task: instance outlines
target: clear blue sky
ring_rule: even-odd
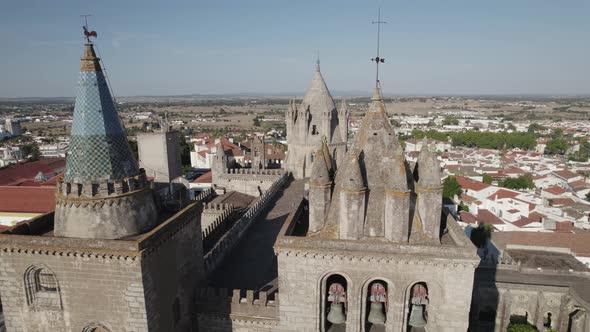
[[[382,18],[389,23],[382,26],[382,56],[387,59],[380,75],[384,92],[398,94],[590,94],[590,0],[419,0],[390,1],[364,0],[353,1],[341,0],[256,0],[176,1],[96,0],[90,1],[20,0],[0,2],[0,97],[31,96],[74,96],[83,41],[80,14],[92,14],[89,25],[98,32],[97,45],[107,68],[114,91],[117,96],[254,92],[259,93],[304,92],[312,77],[316,50],[320,50],[322,71],[331,91],[371,91],[375,70],[369,59],[375,55],[376,26],[369,23],[376,18],[378,4],[382,5]]]

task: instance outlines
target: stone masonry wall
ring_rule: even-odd
[[[177,229],[158,241],[160,245],[152,247],[142,252],[142,271],[146,302],[146,313],[150,331],[189,331],[196,323],[195,290],[205,279],[203,260],[203,254],[200,219],[202,207],[201,203],[195,203],[176,217]]]
[[[93,255],[71,252],[55,252],[39,250],[11,249],[3,248],[0,252],[0,289],[8,331],[80,331],[91,322],[101,323],[112,331],[147,331],[145,303],[143,292],[141,266],[138,257],[97,255]],[[27,305],[23,274],[32,265],[48,268],[55,274],[59,285],[62,310],[35,310]]]
[[[234,289],[230,294],[227,289],[221,289],[205,288],[199,290],[197,298],[199,327],[207,331],[277,331],[278,327],[278,293],[269,294],[265,291],[259,291]]]
[[[425,282],[428,288],[430,303],[427,308],[428,314],[427,331],[447,332],[466,331],[469,323],[469,312],[471,301],[474,265],[469,262],[465,263],[441,260],[428,259],[422,260],[416,256],[392,257],[388,260],[379,260],[369,257],[361,259],[343,254],[336,255],[326,254],[308,254],[298,251],[282,251],[278,253],[279,277],[279,289],[281,293],[280,316],[281,331],[322,331],[323,325],[320,313],[325,310],[322,295],[325,291],[325,279],[332,274],[340,274],[347,280],[348,304],[346,331],[364,331],[367,288],[370,282],[378,278],[387,283],[389,307],[387,314],[386,331],[406,331],[409,303],[409,291],[416,282]]]

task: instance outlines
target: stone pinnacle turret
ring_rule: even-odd
[[[88,42],[85,46],[84,54],[81,59],[81,67],[74,113],[71,138],[64,176],[58,183],[55,217],[55,235],[67,237],[114,239],[145,232],[155,226],[157,219],[157,212],[152,192],[144,172],[140,170],[128,144],[126,135],[115,108],[114,102],[92,43]]]

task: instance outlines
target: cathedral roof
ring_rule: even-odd
[[[64,177],[65,181],[77,183],[95,183],[105,181],[112,181],[136,175],[139,173],[137,163],[129,147],[126,135],[115,108],[115,106],[99,61],[94,50],[93,44],[89,43],[85,45],[84,55],[81,59],[81,66],[74,112],[71,138]]]
[[[346,162],[338,170],[335,181],[335,198],[342,191],[366,189],[368,193],[366,201],[365,221],[361,221],[365,229],[365,236],[384,236],[384,222],[385,190],[392,190],[405,191],[409,189],[410,175],[401,147],[387,116],[379,89],[376,89],[369,110],[363,120],[358,132],[353,140],[352,147],[347,156]],[[330,205],[327,223],[327,233],[336,234],[333,230],[338,224],[338,210],[342,208],[337,200]]]

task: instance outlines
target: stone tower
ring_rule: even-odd
[[[278,257],[280,300],[279,314],[282,330],[291,330],[295,321],[297,331],[464,331],[468,329],[474,270],[478,263],[476,250],[455,220],[442,211],[442,197],[439,166],[433,153],[426,149],[420,155],[416,182],[386,114],[378,83],[369,110],[365,116],[346,156],[340,161],[336,172],[329,174],[323,149],[316,150],[309,187],[308,219],[304,204],[290,215],[295,219],[283,229],[295,229],[295,225],[309,222],[306,234],[288,232],[278,238],[274,247]],[[441,232],[441,220],[445,220],[445,232]]]
[[[260,170],[266,168],[266,157],[264,141],[264,137],[255,137],[252,142],[251,151],[251,163],[252,161],[251,168],[254,170]]]
[[[157,219],[157,213],[152,191],[149,187],[145,173],[139,169],[131,151],[101,67],[99,58],[97,58],[92,43],[87,43],[82,60],[72,128],[71,138],[64,177],[59,181],[56,201],[55,220],[55,235],[65,237],[114,239],[142,233],[154,227]]]
[[[93,46],[88,39],[84,52],[75,106],[70,149],[66,162],[66,172],[57,185],[56,210],[17,224],[0,232],[0,297],[7,331],[61,331],[68,332],[91,331],[194,331],[195,291],[205,280],[202,227],[200,221],[203,201],[193,201],[168,207],[161,214],[156,209],[153,192],[144,172],[138,167],[128,146],[126,138]]]
[[[212,162],[212,172],[214,177],[222,174],[227,173],[228,163],[228,159],[226,154],[221,143],[216,144],[216,153],[214,158]]]
[[[286,114],[288,152],[284,167],[293,173],[294,177],[300,179],[310,177],[313,163],[313,155],[317,149],[321,148],[322,140],[326,139],[332,158],[337,162],[346,152],[346,141],[348,129],[348,113],[345,107],[338,110],[322,76],[318,60],[312,82],[301,103],[297,105],[295,101],[291,101]]]

